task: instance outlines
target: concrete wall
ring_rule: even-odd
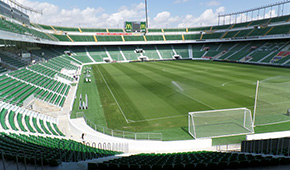
[[[212,140],[210,139],[191,140],[171,141],[160,141],[138,140],[134,140],[114,137],[97,132],[87,125],[83,118],[79,118],[77,119],[69,119],[69,129],[70,135],[74,140],[81,141],[81,134],[85,132],[85,140],[91,144],[97,145],[97,147],[101,146],[105,149],[112,149],[113,146],[119,146],[118,151],[129,153],[161,153],[184,152],[193,151],[208,150],[212,150]],[[107,147],[109,146],[112,148]]]
[[[253,140],[268,139],[280,138],[285,137],[290,137],[290,131],[283,131],[279,132],[265,133],[258,134],[248,135],[246,136],[246,140]]]

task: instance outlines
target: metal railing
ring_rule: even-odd
[[[87,118],[86,117],[83,112],[79,113],[76,114],[76,118],[84,118],[86,124],[96,131],[101,132],[101,133],[115,137],[130,139],[137,140],[149,140],[162,141],[162,133],[153,133],[139,132],[141,133],[125,131],[111,129],[103,126],[98,125],[91,121]]]

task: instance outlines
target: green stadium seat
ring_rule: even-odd
[[[63,161],[71,162],[76,161],[84,160],[109,156],[119,154],[119,152],[115,152],[93,148],[71,140],[55,138],[35,136],[32,135],[28,136],[20,134],[10,134],[0,133],[0,150],[4,151],[4,158],[8,160],[15,160],[16,156],[22,160],[26,159],[26,164],[34,164],[34,160],[37,159],[37,164],[41,164],[52,166],[57,166]],[[79,148],[71,148],[71,145],[79,145]],[[22,151],[25,152],[25,158],[23,154],[17,154]],[[43,154],[36,154],[35,151],[39,151]],[[90,155],[90,157],[84,157],[84,155]],[[61,150],[59,143],[63,143],[61,144],[62,149]]]
[[[1,125],[4,130],[8,130],[9,129],[8,126],[7,127],[5,120],[6,122],[6,119],[7,109],[5,109],[3,108],[0,113],[0,121]]]
[[[8,117],[8,118],[10,125],[13,130],[18,131],[18,129],[17,129],[14,121],[15,113],[14,111],[10,111]]]

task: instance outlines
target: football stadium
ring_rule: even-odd
[[[290,10],[290,0],[272,3],[263,2],[262,6],[254,7],[250,4],[246,4],[248,9],[236,9],[232,12],[219,12],[210,24],[199,24],[192,26],[183,23],[169,27],[161,22],[154,22],[149,12],[156,7],[146,1],[141,3],[140,13],[143,18],[134,21],[124,17],[121,25],[109,26],[93,26],[85,24],[66,25],[56,20],[54,25],[48,20],[37,21],[35,16],[43,16],[47,10],[42,11],[25,0],[0,0],[0,170],[27,170],[31,169],[54,170],[143,169],[290,169]],[[218,6],[221,0],[198,4],[202,6]],[[73,18],[75,14],[63,11],[60,17],[65,21],[66,17]],[[174,5],[189,2],[176,0]],[[88,18],[92,23],[95,18]]]

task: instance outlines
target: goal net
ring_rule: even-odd
[[[254,122],[255,126],[259,126],[266,125],[281,123],[290,121],[290,117],[287,113],[288,109],[290,109],[290,77],[286,76],[278,76],[270,78],[261,81],[257,83],[256,98],[254,114]]]
[[[226,136],[232,136],[237,135],[254,133],[252,118],[251,111],[246,108],[235,108],[233,109],[211,110],[207,111],[189,112],[188,115],[188,130],[190,134],[196,139],[201,138],[206,138]]]

